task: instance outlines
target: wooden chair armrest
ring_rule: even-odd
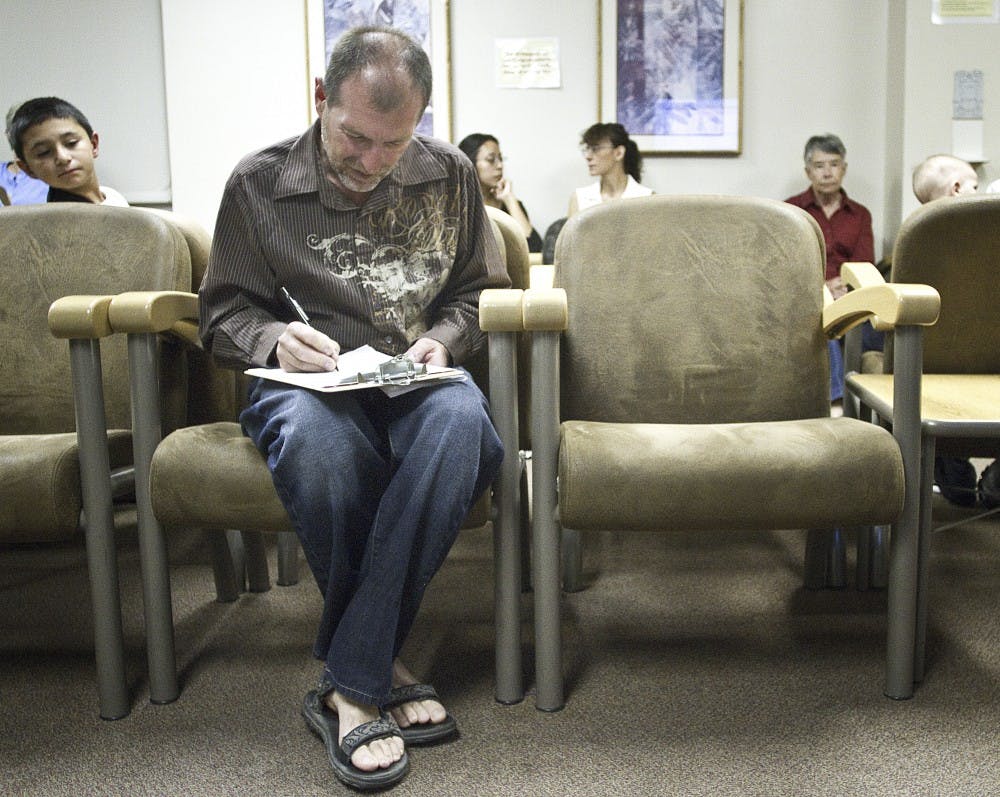
[[[114,331],[109,322],[109,307],[113,297],[109,295],[72,295],[59,298],[50,305],[47,318],[50,330],[54,337],[61,339],[96,339],[110,336]]]
[[[926,285],[886,283],[882,280],[882,284],[869,285],[849,292],[824,308],[823,313],[824,332],[831,338],[840,337],[848,330],[870,318],[874,327],[880,330],[886,330],[901,326],[913,325],[930,326],[937,321],[940,309],[940,296],[934,288]]]
[[[154,333],[169,332],[195,347],[201,346],[198,334],[198,298],[196,294],[176,291],[149,291],[145,292],[128,292],[119,294],[112,299],[109,311],[109,318],[113,331],[131,333]]]
[[[516,332],[523,331],[524,327],[522,307],[524,290],[519,289],[484,289],[480,295],[479,310],[480,329],[489,332]]]
[[[886,284],[883,276],[874,265],[868,262],[844,262],[841,267],[841,276],[843,283],[852,289],[857,290],[862,288]]]
[[[525,330],[532,331],[561,331],[566,329],[568,322],[568,308],[565,290],[558,288],[533,288],[524,292],[523,316]]]

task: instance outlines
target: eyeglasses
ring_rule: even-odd
[[[478,161],[493,166],[504,163],[504,159],[501,154],[493,155],[492,154],[488,156],[483,158],[479,158]]]
[[[579,147],[581,155],[585,157],[610,149],[614,149],[614,144],[606,143],[595,146],[583,145]]]

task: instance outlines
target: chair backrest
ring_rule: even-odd
[[[70,432],[76,429],[67,343],[51,336],[47,323],[48,306],[58,297],[75,294],[107,294],[137,290],[190,290],[192,258],[182,233],[163,219],[136,209],[69,203],[4,208],[0,222],[0,335],[3,341],[0,368],[4,376],[0,390],[0,435]],[[124,340],[114,335],[101,346],[109,429],[130,427],[128,372]]]
[[[716,423],[824,417],[829,415],[829,370],[826,341],[821,325],[825,247],[819,226],[803,210],[779,201],[748,197],[659,195],[597,206],[572,217],[563,228],[556,248],[554,286],[566,289],[570,314],[561,349],[561,418],[615,422]]]
[[[495,230],[502,240],[501,252],[505,255],[507,270],[512,283],[511,288],[527,289],[530,275],[530,255],[526,238],[520,228],[511,216],[502,210],[487,206],[487,212]]]
[[[543,264],[550,265],[554,263],[556,243],[560,233],[567,220],[567,217],[562,217],[551,223],[547,229],[543,240],[542,259]]]
[[[181,423],[196,424],[236,419],[247,398],[247,376],[217,364],[211,354],[199,348],[185,350],[186,369],[165,368],[161,370],[161,400],[164,404],[165,433]],[[143,208],[148,212],[163,218],[180,232],[186,241],[191,257],[191,285],[185,289],[197,293],[207,268],[211,249],[211,236],[196,219],[171,211]]]
[[[939,321],[924,332],[924,372],[932,373],[1000,373],[1000,249],[1000,194],[942,198],[920,207],[905,220],[898,233],[893,252],[891,277],[893,282],[929,284],[941,294],[941,309]]]
[[[145,212],[150,213],[164,219],[179,230],[187,243],[191,260],[191,283],[190,290],[197,293],[207,268],[211,245],[211,236],[199,222],[191,217],[171,211],[149,208],[140,208]]]

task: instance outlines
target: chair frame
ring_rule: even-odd
[[[893,531],[889,587],[890,615],[892,619],[894,589],[908,596],[913,593],[912,614],[906,613],[906,629],[890,627],[891,670],[887,678],[886,695],[897,700],[913,696],[914,684],[924,680],[928,593],[933,512],[932,507],[936,438],[974,438],[995,437],[1000,418],[967,419],[954,416],[948,407],[933,400],[942,376],[930,374],[900,372],[899,349],[909,350],[918,363],[922,362],[922,338],[914,341],[911,329],[895,327],[893,341],[894,351],[893,374],[847,374],[844,386],[860,404],[874,413],[873,421],[881,420],[890,424],[902,449],[910,454],[916,476],[912,486],[907,482],[907,524],[915,530],[913,540],[907,539],[903,561],[896,565],[898,544]],[[844,264],[844,282],[857,290],[887,285],[883,276],[869,264]],[[987,381],[988,389],[1000,390],[1000,376],[972,374],[966,377],[971,383]],[[877,329],[894,329],[879,319],[875,321]],[[943,375],[943,379],[950,381],[963,377]],[[871,547],[876,552],[880,547],[876,540]]]
[[[50,307],[47,321],[54,337],[68,339],[76,421],[81,483],[82,510],[81,524],[84,531],[94,626],[94,642],[100,717],[111,721],[127,716],[131,709],[125,666],[124,640],[114,527],[113,482],[109,459],[101,360],[101,339],[113,334],[107,316],[112,296],[74,296],[56,300]]]

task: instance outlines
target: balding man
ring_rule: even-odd
[[[221,202],[208,272],[201,288],[201,335],[217,359],[234,367],[277,366],[288,371],[332,371],[341,352],[365,345],[424,364],[459,365],[484,343],[478,324],[478,297],[484,288],[510,286],[484,207],[474,166],[456,147],[413,133],[431,95],[431,67],[420,45],[391,28],[349,30],[336,44],[324,79],[314,83],[317,122],[302,135],[248,156],[235,168]],[[378,389],[323,394],[269,380],[255,380],[240,423],[266,460],[278,492],[292,520],[325,603],[313,654],[324,663],[318,687],[308,692],[301,711],[310,729],[322,738],[337,778],[356,789],[386,788],[402,779],[410,767],[405,745],[435,742],[454,734],[457,726],[431,687],[418,683],[398,658],[428,583],[444,560],[470,507],[494,479],[504,455],[481,391],[467,378],[390,397]],[[299,302],[301,313],[283,296],[282,287]],[[250,124],[253,108],[240,106]]]
[[[923,204],[940,197],[974,194],[978,188],[978,176],[975,170],[968,162],[949,154],[939,154],[928,157],[915,168],[912,177],[912,185],[915,196]]]

